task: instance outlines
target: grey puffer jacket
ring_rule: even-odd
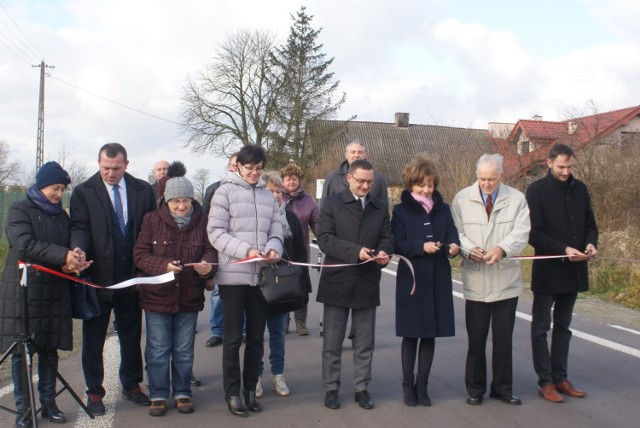
[[[216,277],[216,283],[224,285],[257,285],[259,271],[267,262],[236,264],[229,263],[246,258],[250,249],[256,249],[265,253],[274,250],[282,256],[282,226],[276,202],[271,192],[264,187],[261,179],[255,186],[251,185],[235,172],[228,172],[212,200],[207,227],[207,234],[212,245],[218,250],[220,263]]]

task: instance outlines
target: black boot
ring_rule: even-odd
[[[248,412],[246,408],[243,404],[240,396],[227,396],[226,399],[229,409],[233,414],[244,417],[248,416]]]
[[[244,395],[246,406],[250,412],[251,411],[257,413],[261,412],[262,409],[260,404],[257,402],[256,397],[255,390],[251,391],[246,391],[245,389],[244,394]]]
[[[416,389],[414,385],[414,379],[413,374],[412,376],[403,378],[402,385],[404,397],[404,403],[408,406],[415,407],[418,403],[418,399],[416,393]]]
[[[42,408],[41,412],[42,418],[49,419],[52,423],[56,423],[61,424],[66,422],[66,418],[63,412],[59,409],[54,401],[48,404]]]
[[[428,395],[427,390],[428,379],[426,375],[418,375],[416,378],[416,388],[417,398],[418,404],[425,406],[431,406],[431,401]]]

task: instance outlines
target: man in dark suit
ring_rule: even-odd
[[[526,197],[530,209],[531,227],[529,242],[535,249],[535,255],[548,255],[567,254],[567,259],[533,260],[531,288],[534,296],[532,309],[531,338],[534,367],[538,376],[539,392],[544,399],[558,403],[565,400],[558,392],[572,397],[583,398],[587,393],[576,389],[568,379],[567,364],[571,332],[570,327],[572,312],[578,292],[588,291],[588,271],[587,260],[597,254],[598,231],[588,189],[584,183],[574,178],[571,172],[575,163],[574,149],[563,144],[555,144],[550,151],[547,162],[549,169],[547,176],[529,185]],[[551,327],[552,316],[553,320],[552,345],[550,350],[547,340],[547,333]]]
[[[323,269],[320,280],[317,301],[324,303],[323,322],[324,327],[322,359],[323,380],[325,392],[325,406],[336,410],[340,405],[338,392],[341,384],[341,355],[348,317],[352,313],[352,330],[355,334],[353,343],[355,400],[363,409],[373,409],[374,403],[367,390],[371,377],[371,364],[374,347],[376,307],[380,305],[379,285],[382,267],[387,265],[394,248],[387,203],[370,194],[374,179],[373,167],[365,160],[355,160],[350,166],[346,176],[349,187],[342,192],[331,196],[323,203],[318,223],[318,245],[326,255],[325,264],[357,263],[375,259],[363,265]]]
[[[169,162],[164,160],[160,160],[154,165],[153,172],[152,170],[155,180],[151,187],[154,193],[156,202],[158,202],[161,196],[158,191],[158,180],[166,175],[169,167]]]
[[[105,395],[103,384],[104,373],[103,362],[103,350],[111,312],[113,310],[118,326],[121,358],[119,372],[123,398],[141,405],[150,405],[149,399],[139,386],[143,378],[143,365],[140,345],[141,333],[141,310],[138,304],[137,292],[132,288],[109,290],[109,286],[130,279],[135,275],[132,254],[144,214],[155,209],[156,205],[153,192],[149,184],[126,173],[128,162],[126,149],[118,143],[108,143],[100,149],[98,158],[99,172],[74,189],[70,203],[72,249],[79,246],[94,263],[86,272],[93,282],[108,287],[98,290],[101,313],[98,317],[83,321],[83,338],[82,363],[87,389],[87,405],[94,415],[105,415],[105,409],[102,399]]]

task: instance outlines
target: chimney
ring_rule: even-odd
[[[534,114],[532,118],[532,120],[537,121],[541,121],[543,120],[543,116],[538,114]]]
[[[570,121],[568,122],[567,123],[567,133],[570,135],[574,134],[576,132],[578,124],[576,123],[578,122]]]
[[[395,123],[397,127],[402,128],[408,128],[409,126],[409,113],[403,113],[397,112],[399,113],[395,113]]]

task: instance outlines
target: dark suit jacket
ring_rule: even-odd
[[[112,230],[114,210],[112,202],[99,172],[75,188],[71,196],[70,205],[71,227],[71,248],[79,247],[86,252],[88,260],[94,260],[88,271],[92,281],[101,285],[109,286],[114,284],[113,274],[114,256]],[[128,221],[133,229],[134,239],[134,245],[141,227],[143,215],[157,208],[152,187],[145,181],[136,178],[125,172],[127,193]],[[131,277],[135,274],[132,268]]]
[[[359,251],[364,247],[384,251],[389,255],[393,254],[394,246],[393,236],[391,232],[387,203],[371,195],[363,212],[361,206],[348,189],[340,193],[329,196],[322,206],[317,228],[317,239],[320,250],[326,254],[325,264],[359,263]],[[379,285],[382,266],[373,261],[363,265],[337,268],[323,268],[318,290],[317,301],[335,306],[355,308],[372,308],[380,305]]]

